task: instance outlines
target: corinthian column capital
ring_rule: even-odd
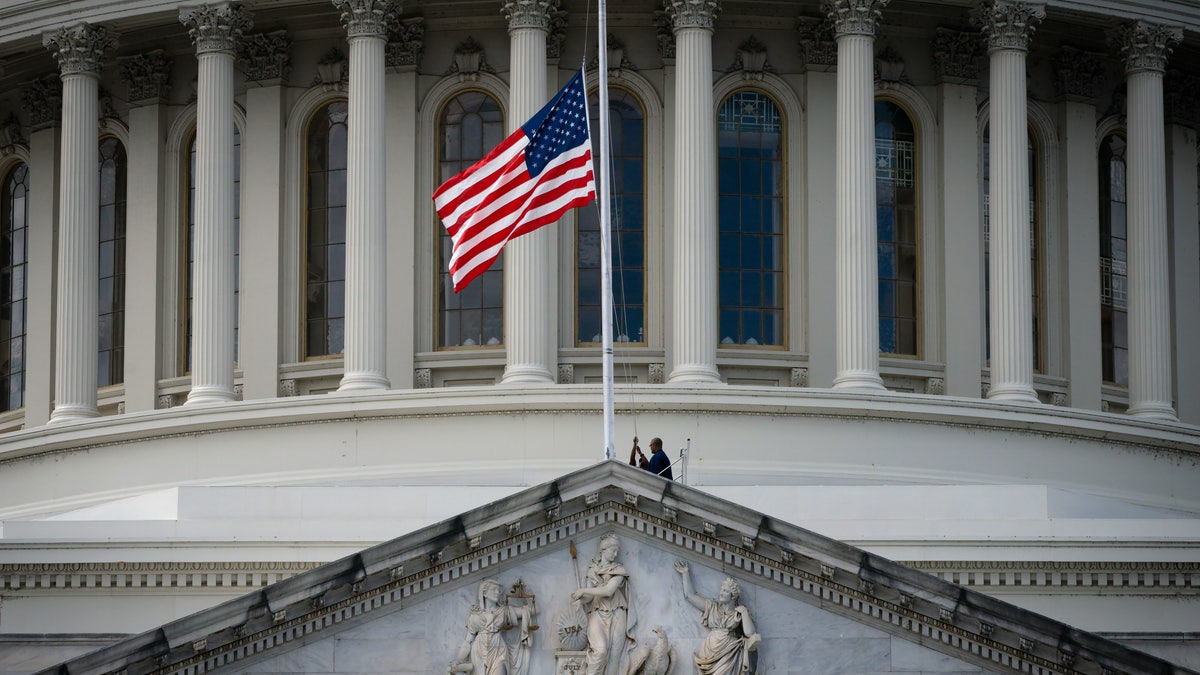
[[[59,64],[61,75],[81,74],[99,74],[105,52],[115,48],[117,44],[116,37],[109,34],[104,27],[81,23],[61,28],[43,34],[43,45],[52,52]]]
[[[233,54],[242,34],[252,26],[252,15],[241,4],[217,3],[180,8],[179,16],[181,23],[188,27],[188,32],[196,47],[197,54],[214,52]]]
[[[699,28],[711,30],[716,16],[720,9],[719,0],[664,0],[663,6],[671,20],[673,32],[688,28]]]
[[[971,15],[972,22],[981,28],[988,41],[989,52],[997,50],[1012,50],[1027,51],[1028,44],[1038,23],[1045,17],[1045,6],[1041,4],[1006,0],[984,0],[977,5]]]
[[[508,31],[523,29],[537,29],[549,34],[552,16],[559,10],[559,0],[503,0],[502,11],[508,23]]]
[[[332,0],[333,4],[341,11],[341,20],[346,29],[348,38],[361,37],[386,37],[389,28],[394,18],[400,12],[400,4],[391,0]]]
[[[880,18],[883,7],[887,5],[889,0],[823,0],[822,7],[834,26],[835,36],[850,35],[859,35],[874,36],[876,27]]]
[[[1182,40],[1182,29],[1176,26],[1170,26],[1139,21],[1122,24],[1116,28],[1110,38],[1110,42],[1120,50],[1125,60],[1127,74],[1140,71],[1150,71],[1163,72],[1169,55],[1174,45]]]

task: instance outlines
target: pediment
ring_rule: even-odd
[[[685,562],[697,597],[718,601],[724,579],[733,578],[742,592],[733,604],[745,607],[761,640],[751,655],[758,672],[851,673],[1162,673],[1185,672],[1153,657],[680,484],[667,482],[618,462],[603,462],[318,568],[68,662],[46,672],[189,675],[213,672],[246,673],[447,672],[468,634],[467,623],[482,621],[480,587],[487,578],[499,581],[511,617],[533,608],[529,648],[525,653],[528,675],[584,671],[576,648],[587,628],[570,596],[587,582],[589,566],[605,536],[616,536],[621,550],[601,563],[620,566],[629,624],[628,655],[654,659],[673,648],[676,657],[668,673],[694,673],[693,654],[705,644],[713,626],[701,625],[701,611],[687,600],[677,562]],[[521,625],[497,633],[513,645],[521,640]]]

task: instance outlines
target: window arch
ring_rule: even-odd
[[[443,228],[439,226],[436,273],[438,278],[436,345],[439,349],[464,347],[499,346],[503,344],[503,274],[504,254],[500,254],[492,266],[458,294],[454,293],[452,280],[447,268],[452,250],[452,240]],[[504,139],[504,116],[498,101],[485,91],[471,89],[458,94],[445,103],[438,117],[437,126],[437,161],[436,180],[439,184],[472,165]]]
[[[624,88],[613,87],[609,89],[610,134],[608,139],[611,150],[612,240],[611,252],[614,311],[614,342],[645,344],[646,340],[646,270],[645,261],[646,239],[646,199],[645,178],[646,156],[646,117],[642,103],[635,94]],[[576,343],[592,344],[601,342],[602,314],[599,209],[595,206],[578,210],[576,238]],[[599,118],[598,101],[593,97],[590,115],[594,126]],[[599,132],[592,133],[593,157],[599,157]],[[600,189],[605,189],[609,182],[601,178]]]
[[[784,124],[782,108],[772,97],[757,89],[738,89],[722,100],[717,112],[718,164],[718,292],[719,305],[718,338],[721,347],[747,345],[785,346],[786,234]]]
[[[1044,364],[1043,343],[1043,296],[1041,284],[1040,264],[1043,233],[1039,186],[1041,185],[1041,151],[1035,131],[1031,127],[1028,131],[1028,179],[1030,240],[1029,244],[1031,276],[1033,367],[1034,372],[1041,372]],[[990,364],[990,142],[989,125],[985,124],[982,133],[982,176],[984,276],[984,318],[985,362]]]
[[[304,325],[305,356],[311,358],[342,354],[344,349],[346,209],[347,199],[346,190],[348,102],[343,99],[331,101],[315,111],[309,120],[306,131],[306,220],[303,270],[305,282]]]
[[[30,180],[28,166],[19,162],[7,171],[0,182],[0,410],[13,410],[24,406],[25,365],[27,246]]]
[[[879,348],[881,353],[917,357],[920,353],[920,333],[918,281],[920,272],[920,222],[917,210],[917,188],[920,171],[917,132],[913,119],[903,107],[891,100],[876,100],[875,105],[875,152],[879,310]]]
[[[1128,385],[1127,265],[1126,194],[1126,142],[1123,134],[1113,133],[1106,136],[1101,144],[1099,163],[1099,219],[1101,294],[1101,340],[1103,381],[1120,385]]]
[[[107,136],[99,141],[99,220],[98,339],[98,386],[103,387],[122,383],[124,378],[125,273],[126,243],[127,155],[123,144],[117,137]]]
[[[186,235],[183,241],[183,257],[185,273],[183,277],[183,307],[185,311],[179,318],[181,326],[180,372],[186,373],[191,371],[193,324],[193,289],[196,177],[195,170],[197,154],[196,134],[193,127],[187,146],[189,150],[184,184],[187,191],[185,218]],[[241,132],[235,124],[233,144],[234,171],[233,186],[234,303],[234,363],[238,361],[238,346],[240,303],[240,204]]]

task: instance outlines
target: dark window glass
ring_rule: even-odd
[[[310,120],[307,132],[307,218],[305,260],[305,355],[309,358],[341,354],[344,350],[347,137],[348,103],[342,100],[332,102],[318,110]]]
[[[124,372],[124,344],[126,231],[127,157],[123,144],[113,136],[100,140],[99,151],[100,208],[99,219],[99,321],[98,386],[102,387],[122,383]]]
[[[919,267],[919,231],[916,207],[916,181],[919,170],[916,153],[916,140],[914,124],[902,107],[889,101],[876,101],[875,106],[875,156],[879,301],[879,347],[881,353],[917,356],[918,352],[917,278]]]
[[[609,101],[610,125],[612,218],[611,229],[611,250],[614,342],[645,343],[645,259],[644,116],[639,100],[625,89],[611,88]],[[576,342],[581,343],[601,343],[602,316],[599,205],[595,204],[577,211],[577,325]],[[599,170],[599,107],[594,96],[591,113],[594,166]],[[599,180],[598,189],[604,189],[605,181]]]
[[[722,102],[717,115],[718,151],[718,338],[721,346],[746,345],[782,345],[784,341],[784,237],[786,229],[783,204],[784,141],[782,116],[778,104],[761,91],[742,90],[733,93]]]
[[[439,222],[437,270],[438,280],[438,319],[437,344],[439,348],[497,346],[503,344],[503,252],[490,267],[456,295],[453,290],[453,282],[447,267],[452,251],[452,241]],[[443,109],[438,122],[438,159],[437,180],[439,184],[472,165],[504,139],[504,116],[496,100],[481,91],[467,91],[451,99]]]
[[[1099,161],[1099,181],[1101,309],[1102,372],[1104,381],[1120,385],[1128,385],[1127,274],[1126,186],[1126,141],[1120,134],[1110,134],[1102,143]]]
[[[0,410],[11,410],[24,407],[24,378],[28,212],[30,185],[28,167],[24,164],[19,164],[9,170],[0,185]]]

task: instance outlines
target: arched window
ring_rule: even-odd
[[[1102,375],[1104,381],[1120,385],[1128,385],[1127,265],[1126,194],[1126,142],[1121,134],[1109,134],[1102,143],[1099,161],[1100,228],[1101,314]]]
[[[784,342],[785,236],[786,229],[784,195],[784,125],[780,106],[762,91],[739,89],[722,101],[717,117],[718,147],[718,255],[719,341],[721,346],[756,345],[782,346]]]
[[[614,303],[614,342],[645,343],[645,116],[638,98],[627,90],[613,87],[609,93],[610,127],[609,144],[611,149],[612,241],[611,255]],[[576,254],[577,266],[577,343],[597,343],[601,342],[602,314],[599,209],[597,204],[578,210]],[[592,135],[594,157],[599,158],[599,133],[595,130]],[[590,115],[594,126],[599,118],[599,108],[594,97]],[[601,179],[599,188],[603,190],[607,182]]]
[[[193,321],[193,290],[196,179],[195,172],[197,152],[196,140],[194,130],[189,145],[189,159],[187,169],[187,236],[185,240],[185,250],[186,270],[184,294],[186,311],[181,318],[183,325],[183,338],[181,371],[191,372]],[[241,155],[240,133],[235,126],[234,135],[233,217],[234,275],[234,360],[236,365],[238,358],[239,291],[240,287],[240,172]]]
[[[454,293],[452,280],[447,268],[452,252],[452,241],[439,223],[437,270],[438,278],[438,314],[436,343],[439,348],[498,346],[503,343],[503,253],[499,256],[490,268],[474,280],[458,294]],[[444,106],[438,119],[437,184],[443,182],[475,163],[504,139],[504,123],[502,110],[496,100],[482,91],[470,90],[455,96]]]
[[[1031,128],[1028,135],[1028,179],[1030,239],[1029,248],[1030,255],[1031,281],[1033,368],[1035,372],[1040,372],[1042,363],[1042,349],[1041,330],[1042,304],[1040,262],[1041,218],[1039,199],[1040,171],[1040,152],[1035,135]],[[990,192],[990,151],[989,128],[985,125],[982,142],[983,236],[984,257],[985,349],[985,360],[990,363]]]
[[[919,264],[919,227],[916,192],[919,172],[915,127],[911,118],[902,107],[891,101],[882,100],[875,103],[875,149],[879,306],[879,347],[881,353],[910,356],[919,356],[918,280]]]
[[[124,374],[124,353],[125,295],[127,156],[123,144],[116,137],[104,137],[99,143],[99,183],[100,187],[99,218],[99,319],[98,386],[102,387],[122,383]]]
[[[310,358],[341,354],[344,349],[345,285],[347,129],[348,105],[344,99],[322,106],[309,120],[306,135],[307,215],[305,238],[305,356]]]
[[[11,410],[23,407],[25,350],[27,247],[29,178],[28,166],[22,163],[9,170],[0,183],[0,410]]]

